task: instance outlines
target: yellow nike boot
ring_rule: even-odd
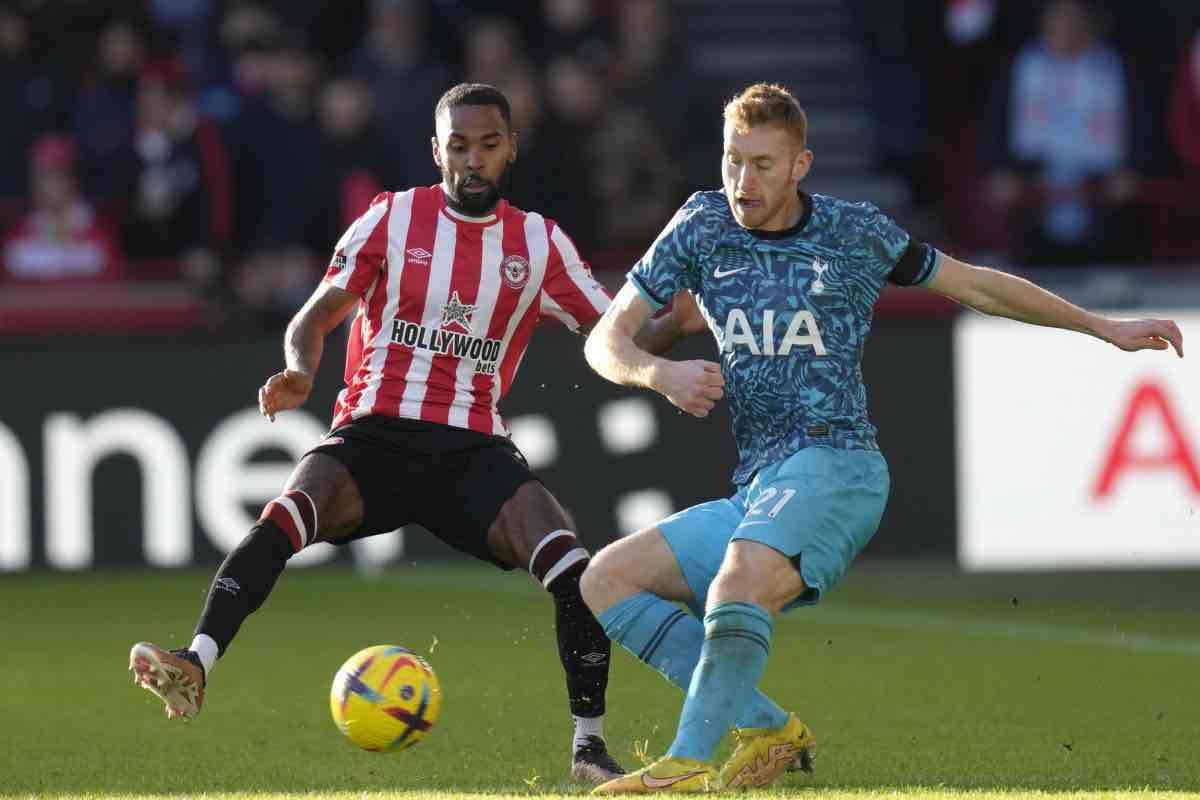
[[[738,744],[730,757],[722,767],[719,775],[720,787],[724,789],[743,787],[766,787],[795,764],[804,772],[812,772],[812,763],[815,756],[815,736],[794,714],[790,714],[787,723],[779,728],[745,728],[733,730]]]
[[[716,788],[718,776],[716,770],[708,763],[689,759],[664,756],[646,767],[597,786],[592,793],[598,795],[625,794],[644,794],[658,792],[691,793],[705,792]]]

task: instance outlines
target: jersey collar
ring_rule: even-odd
[[[441,212],[457,223],[471,225],[487,226],[493,224],[502,217],[507,207],[504,197],[500,199],[492,213],[482,216],[473,216],[461,213],[449,207],[446,200],[444,191],[439,183],[437,187],[440,207]]]

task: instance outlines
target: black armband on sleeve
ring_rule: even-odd
[[[919,285],[929,279],[936,263],[937,253],[934,248],[923,242],[919,242],[910,239],[908,246],[892,270],[888,277],[889,282],[902,286],[912,286]]]

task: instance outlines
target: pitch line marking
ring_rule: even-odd
[[[805,622],[828,625],[844,625],[914,630],[927,632],[957,634],[983,638],[1005,639],[1171,654],[1200,658],[1200,640],[1175,638],[1134,632],[1104,631],[1077,626],[1063,626],[1040,623],[973,620],[926,612],[826,607],[808,616]]]

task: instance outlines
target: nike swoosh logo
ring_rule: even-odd
[[[695,776],[704,774],[704,770],[698,770],[667,778],[657,778],[647,773],[643,773],[642,782],[647,788],[654,789],[666,788]]]
[[[716,278],[723,278],[746,270],[750,268],[749,266],[723,271],[719,267],[714,269],[713,276]]]

